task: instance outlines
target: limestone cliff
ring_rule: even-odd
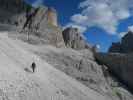
[[[50,7],[48,7],[46,14],[47,12],[47,19],[48,23],[49,23],[55,26],[58,26],[58,16],[57,12],[54,8]]]
[[[65,44],[67,47],[71,47],[71,48],[79,50],[77,49],[90,49],[91,47],[87,42],[87,40],[86,42],[83,36],[78,30],[77,28],[69,27],[65,29],[64,30],[62,33]]]
[[[64,45],[64,42],[62,36],[62,29],[58,26],[57,19],[57,13],[55,9],[44,6],[41,6],[37,8],[33,8],[33,7],[27,4],[22,0],[19,1],[11,0],[8,3],[8,0],[0,0],[1,3],[0,4],[0,23],[5,25],[6,29],[10,26],[11,31],[16,31],[26,34],[24,35],[28,35],[27,41],[29,41],[29,43],[32,43],[32,38],[31,38],[33,35],[39,38],[40,40],[39,44],[40,43],[47,44],[51,44],[55,46],[59,47]]]
[[[34,16],[30,16],[32,17],[28,20],[27,18],[24,24],[22,32],[25,33],[27,31],[31,33],[32,34],[44,39],[46,41],[43,43],[47,44],[51,44],[58,47],[59,46],[63,45],[64,43],[62,36],[62,31],[60,27],[58,26],[57,25],[56,20],[55,22],[56,17],[55,20],[53,17],[55,16],[49,15],[49,13],[51,14],[49,10],[51,8],[44,7],[40,7],[32,11],[36,14]],[[30,11],[29,13],[31,13]],[[53,18],[53,22],[52,20]]]

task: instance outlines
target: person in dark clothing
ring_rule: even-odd
[[[31,66],[33,72],[35,72],[36,65],[34,61]]]

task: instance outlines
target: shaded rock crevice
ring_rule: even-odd
[[[106,65],[112,73],[113,73],[125,84],[129,87],[129,89],[133,90],[133,84],[132,77],[133,67],[132,69],[133,61],[133,54],[126,54],[112,53],[108,54],[104,53],[96,53],[98,54],[94,54],[96,55],[96,59],[101,63]]]

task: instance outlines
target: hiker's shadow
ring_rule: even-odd
[[[26,72],[33,73],[30,69],[26,68],[24,69]]]

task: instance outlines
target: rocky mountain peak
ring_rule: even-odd
[[[62,31],[60,27],[58,25],[58,21],[57,23],[58,18],[57,17],[57,13],[55,9],[50,7],[42,6],[35,8],[28,4],[22,0],[0,0],[0,19],[0,23],[2,24],[6,24],[6,26],[8,26],[10,25],[10,30],[20,32],[26,35],[27,35],[28,32],[27,41],[29,41],[30,43],[39,44],[37,43],[41,44],[39,43],[47,44],[51,44],[55,46],[59,46],[64,45],[64,42],[62,36]],[[33,36],[38,37],[38,40],[35,40],[31,39],[30,35],[35,35]],[[35,41],[40,41],[36,43]],[[7,29],[9,27],[5,28]],[[31,42],[32,41],[34,42]]]
[[[133,32],[131,31],[130,31],[121,39],[124,40],[128,40],[133,39]]]
[[[90,47],[89,43],[88,45],[84,38],[82,34],[79,32],[77,28],[69,27],[65,29],[64,29],[63,33],[62,31],[64,41],[66,46],[69,47],[73,48],[74,49],[85,49],[90,48]]]
[[[58,18],[57,19],[58,15],[56,9],[55,9],[52,7],[48,7],[47,12],[47,19],[49,23],[55,26],[58,26],[58,20],[57,22]]]
[[[133,52],[133,47],[132,42],[133,44],[133,32],[131,31],[130,31],[122,38],[121,42],[113,43],[111,47],[109,48],[109,52],[114,52],[125,53],[129,53]]]
[[[99,46],[97,44],[93,47],[87,43],[83,35],[79,32],[77,28],[69,27],[63,30],[62,33],[62,28],[58,26],[58,21],[57,23],[58,16],[58,12],[54,9],[50,7],[43,6],[36,8],[34,8],[21,0],[0,0],[0,23],[2,27],[10,26],[11,31],[6,32],[2,32],[0,39],[0,66],[1,64],[0,71],[1,80],[0,85],[0,91],[2,94],[0,97],[4,100],[22,100],[20,99],[29,100],[49,100],[53,99],[68,100],[89,100],[87,99],[96,100],[132,100],[133,97],[131,93],[126,90],[126,89],[119,85],[119,80],[114,80],[112,76],[109,72],[111,68],[115,68],[113,71],[118,75],[115,78],[119,76],[124,82],[130,82],[127,85],[133,88],[133,81],[129,81],[132,80],[132,60],[127,59],[132,59],[132,55],[123,58],[123,55],[111,55],[107,56],[101,55],[102,56],[97,55]],[[114,43],[115,47],[120,50],[116,52],[123,50],[121,45],[129,44],[127,40],[132,36],[125,36],[122,41],[126,41],[121,43]],[[33,61],[36,63],[36,69],[35,73],[30,73],[31,71],[30,67]],[[4,79],[3,76],[7,76],[7,74],[10,76]],[[4,88],[4,84],[10,85]],[[73,77],[75,80],[69,78],[69,76]],[[12,82],[12,84],[8,84],[7,81]],[[76,81],[80,81],[83,85],[79,85],[81,84]],[[8,71],[10,67],[12,72]],[[15,92],[15,94],[11,95],[9,94]],[[14,84],[14,80],[16,80],[16,84]],[[8,98],[2,98],[6,96]],[[2,80],[5,82],[3,84]],[[62,72],[67,73],[63,74]]]

